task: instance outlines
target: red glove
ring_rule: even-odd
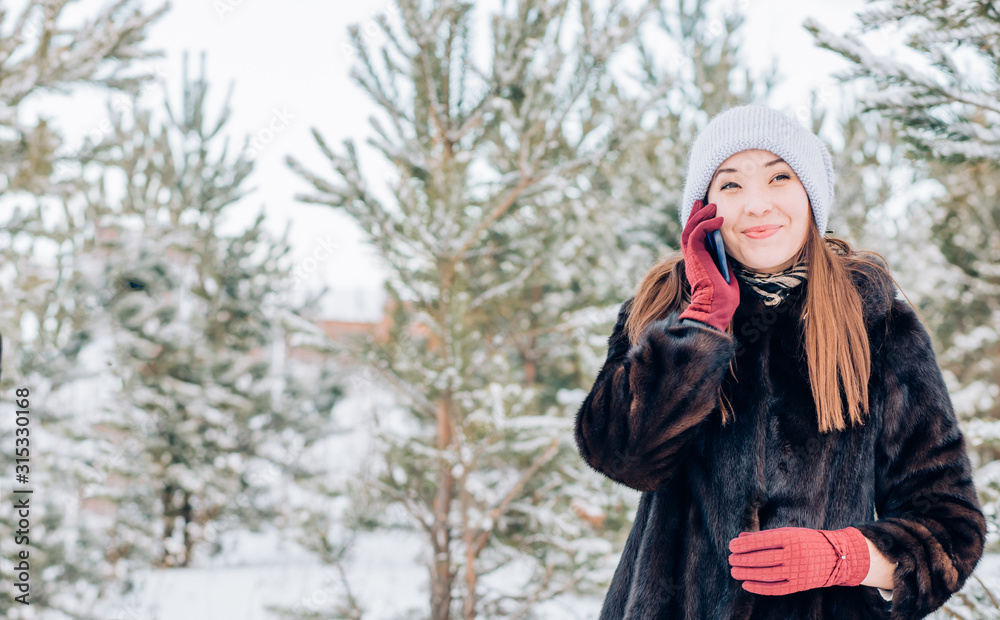
[[[721,228],[723,221],[723,217],[716,217],[717,206],[713,203],[703,207],[703,201],[699,200],[694,203],[691,214],[683,231],[681,239],[686,277],[691,288],[691,301],[688,307],[680,314],[679,319],[689,318],[708,324],[722,331],[726,330],[739,303],[739,285],[731,265],[729,266],[730,280],[728,284],[714,262],[706,243],[708,233]]]
[[[783,527],[751,533],[744,532],[730,541],[729,562],[732,566],[731,574],[734,579],[744,580],[743,589],[757,594],[780,595],[821,587],[860,585],[870,570],[870,557],[866,539],[857,528],[849,527],[838,530],[820,530],[796,527]]]

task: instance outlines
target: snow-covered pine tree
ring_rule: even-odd
[[[115,375],[124,386],[117,400],[102,407],[97,423],[109,432],[110,445],[130,441],[129,459],[116,459],[108,469],[123,482],[100,488],[115,508],[113,527],[108,531],[116,555],[166,566],[191,566],[197,548],[234,529],[283,528],[290,513],[283,489],[290,481],[315,474],[300,459],[303,453],[328,434],[332,406],[342,391],[329,365],[305,369],[290,359],[283,368],[274,368],[272,359],[283,354],[290,339],[303,336],[322,343],[322,331],[301,318],[318,297],[294,309],[291,303],[272,304],[269,312],[262,311],[267,296],[290,289],[287,237],[273,241],[263,228],[263,213],[244,233],[224,237],[219,230],[225,211],[241,197],[252,165],[243,153],[229,158],[227,137],[220,150],[218,139],[229,115],[228,98],[217,122],[209,124],[204,104],[208,86],[204,77],[188,81],[185,58],[183,101],[176,110],[167,105],[169,120],[156,126],[151,111],[136,109],[132,118],[114,114],[110,136],[87,153],[85,165],[102,170],[107,185],[125,179],[123,199],[109,199],[107,191],[91,204],[103,240],[92,263],[95,284],[126,282],[139,291],[107,300]]]
[[[36,427],[44,452],[33,455],[41,469],[34,481],[45,492],[32,524],[38,553],[32,566],[53,580],[34,582],[33,609],[57,609],[71,617],[120,617],[132,615],[113,596],[132,568],[187,565],[221,545],[222,535],[234,529],[288,528],[298,501],[288,501],[289,484],[318,474],[299,457],[327,434],[331,408],[342,392],[331,366],[283,358],[288,345],[325,352],[323,332],[302,318],[318,298],[296,305],[287,302],[290,276],[287,236],[275,241],[262,228],[263,216],[241,234],[226,237],[219,232],[222,214],[240,197],[253,165],[245,156],[231,157],[220,133],[228,117],[228,102],[215,125],[205,119],[205,78],[188,82],[185,69],[183,104],[157,127],[151,111],[108,106],[110,129],[103,140],[78,154],[77,193],[62,204],[65,221],[47,225],[41,218],[15,218],[14,236],[57,241],[56,266],[40,266],[6,247],[4,253],[31,267],[18,282],[29,292],[39,289],[19,311],[32,312],[58,349],[40,348],[41,353],[14,368],[36,369],[24,377],[36,391]],[[10,618],[20,612],[6,600],[3,604]]]
[[[134,92],[153,75],[145,70],[127,74],[139,61],[159,57],[162,53],[145,49],[140,45],[147,35],[147,28],[168,9],[166,3],[154,11],[146,10],[141,0],[115,0],[104,5],[97,14],[81,23],[78,17],[69,15],[81,2],[74,0],[28,0],[16,15],[9,15],[7,6],[0,6],[0,151],[0,192],[19,190],[43,195],[55,193],[53,173],[63,159],[72,164],[73,153],[55,153],[63,139],[45,117],[27,118],[23,111],[25,103],[47,92],[69,93],[74,86],[86,84],[126,92]]]
[[[315,129],[316,141],[336,172],[328,181],[289,157],[289,164],[316,189],[301,200],[342,209],[357,222],[389,269],[390,329],[387,339],[360,341],[347,358],[359,367],[369,364],[398,395],[406,414],[382,426],[372,468],[377,472],[356,499],[355,522],[368,528],[410,527],[425,537],[432,619],[541,615],[544,602],[564,592],[604,594],[614,563],[613,543],[626,535],[638,494],[613,484],[584,466],[573,441],[572,418],[603,358],[615,310],[659,253],[677,245],[676,203],[683,188],[681,165],[691,136],[712,112],[746,97],[729,92],[729,72],[739,70],[732,33],[740,22],[737,15],[716,22],[703,1],[687,12],[651,2],[634,15],[613,0],[604,11],[589,1],[523,0],[505,3],[489,21],[492,46],[486,68],[475,66],[468,49],[487,34],[469,32],[475,15],[472,2],[401,0],[393,4],[400,23],[377,18],[387,44],[373,53],[352,30],[357,65],[351,75],[380,108],[370,119],[377,135],[369,141],[398,172],[385,203],[361,172],[357,151],[351,139],[336,154]],[[639,26],[654,14],[679,43],[667,53],[635,38]],[[628,82],[610,69],[633,43],[645,73]]]
[[[818,45],[836,52],[854,64],[838,77],[845,81],[859,79],[870,80],[878,87],[865,94],[860,102],[862,112],[877,110],[898,121],[902,134],[909,142],[915,154],[953,164],[1000,160],[1000,135],[996,102],[1000,99],[1000,87],[995,78],[1000,57],[1000,10],[995,3],[981,0],[964,0],[946,3],[914,3],[901,0],[888,0],[858,13],[859,32],[837,35],[813,19],[808,19],[804,25],[814,36]],[[881,32],[890,42],[894,38],[904,45],[912,61],[872,52],[859,35],[868,32]]]
[[[370,341],[353,352],[357,364],[373,364],[397,391],[408,414],[399,426],[382,429],[377,458],[385,465],[370,484],[373,506],[364,517],[373,527],[410,526],[426,536],[431,618],[530,615],[533,605],[571,589],[583,592],[595,579],[594,568],[611,550],[589,504],[604,505],[608,494],[595,495],[597,477],[582,475],[571,426],[576,394],[559,394],[538,381],[548,357],[539,358],[538,342],[567,308],[588,303],[559,281],[573,270],[574,255],[587,239],[576,238],[576,220],[590,216],[583,200],[566,204],[567,189],[582,186],[599,162],[628,148],[639,134],[640,103],[616,103],[617,89],[607,70],[615,52],[632,37],[640,19],[613,1],[610,13],[596,15],[592,2],[537,0],[508,1],[489,21],[493,52],[487,68],[473,64],[472,2],[400,0],[398,24],[379,17],[388,42],[378,54],[369,54],[355,27],[352,32],[359,62],[352,75],[380,107],[384,118],[371,117],[377,136],[370,141],[397,169],[391,206],[374,197],[360,171],[354,143],[347,141],[345,155],[335,154],[315,130],[316,139],[338,174],[329,182],[304,169],[294,157],[288,160],[319,192],[301,199],[340,208],[355,218],[390,269],[391,328],[387,342]],[[377,510],[379,504],[405,509],[405,521],[396,510]],[[573,39],[568,20],[584,27]]]
[[[901,245],[904,237],[898,230],[895,213],[889,212],[894,191],[912,182],[916,174],[905,155],[905,146],[889,120],[875,115],[864,117],[850,112],[852,101],[843,102],[838,110],[817,107],[815,91],[808,123],[813,132],[822,136],[824,123],[839,137],[837,144],[829,144],[837,177],[837,185],[828,228],[831,236],[848,240],[856,250],[872,250],[885,257],[896,278],[910,291],[909,283],[920,277],[910,269],[916,261],[903,258]]]
[[[853,63],[840,79],[875,85],[861,96],[859,112],[873,111],[893,120],[922,179],[937,186],[904,215],[906,247],[920,264],[919,304],[924,308],[961,418],[977,468],[976,480],[990,524],[989,545],[995,551],[1000,538],[1000,331],[1000,141],[1000,8],[994,1],[973,0],[941,3],[919,3],[891,0],[859,12],[859,32],[838,35],[811,19],[806,25],[820,46],[836,52]],[[860,35],[866,32],[880,33],[898,44],[891,55],[873,52]],[[981,604],[997,613],[997,599],[978,591],[971,605]],[[910,60],[899,58],[905,51]]]
[[[9,398],[15,387],[29,387],[33,414],[29,486],[39,491],[33,495],[30,540],[31,589],[28,606],[12,600],[18,592],[5,588],[0,598],[0,617],[9,618],[34,617],[39,610],[64,610],[67,616],[101,592],[109,576],[102,572],[103,540],[77,518],[78,495],[75,475],[81,473],[86,446],[78,446],[78,461],[65,458],[49,424],[60,405],[49,398],[53,389],[82,375],[78,355],[87,338],[70,317],[72,286],[66,276],[79,246],[77,232],[85,228],[83,218],[68,223],[59,217],[79,187],[60,166],[74,162],[77,154],[66,149],[57,122],[36,112],[33,104],[55,93],[67,93],[86,84],[113,91],[134,90],[148,82],[149,73],[136,67],[137,62],[158,56],[142,46],[149,25],[164,13],[166,6],[150,11],[139,0],[118,0],[107,3],[85,20],[72,14],[81,2],[29,0],[15,10],[5,3],[0,9],[0,214],[0,261],[3,265],[0,327],[4,340],[2,391]],[[0,502],[0,539],[14,541],[11,501]],[[10,549],[5,544],[0,576],[5,583],[13,583]],[[3,416],[0,428],[4,437],[13,437],[13,416]],[[4,497],[10,497],[7,477],[1,483]]]

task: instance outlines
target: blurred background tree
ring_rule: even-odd
[[[132,62],[156,56],[140,48],[146,26],[166,8],[146,15],[130,2],[116,2],[78,28],[65,26],[63,11],[71,2],[31,2],[14,20],[15,35],[2,39],[7,54],[0,68],[0,95],[3,99],[0,182],[4,201],[15,206],[0,238],[7,278],[0,322],[6,346],[4,388],[31,386],[30,487],[35,487],[31,515],[31,607],[14,601],[8,588],[0,599],[0,615],[17,619],[39,610],[79,617],[107,616],[102,604],[129,588],[132,571],[152,567],[183,567],[220,549],[224,535],[235,530],[293,529],[302,496],[290,501],[287,486],[321,476],[299,457],[330,434],[331,409],[344,393],[333,366],[280,358],[294,339],[323,352],[328,345],[320,329],[302,318],[319,297],[291,303],[287,239],[273,240],[262,229],[263,216],[239,236],[220,235],[223,212],[242,196],[253,163],[243,155],[230,157],[224,129],[228,106],[210,127],[204,107],[207,84],[203,77],[188,82],[185,62],[182,104],[155,111],[139,108],[135,100],[151,79],[149,74],[121,75]],[[108,117],[79,150],[71,150],[43,116],[31,123],[18,114],[19,106],[45,90],[67,92],[83,82],[118,92],[107,106]],[[0,534],[14,540],[11,501],[0,506]]]

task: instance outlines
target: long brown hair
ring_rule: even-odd
[[[819,430],[823,432],[846,429],[843,409],[845,397],[851,424],[863,424],[868,411],[868,384],[871,364],[868,338],[860,295],[852,280],[852,272],[883,274],[895,284],[895,279],[880,264],[853,251],[848,241],[833,237],[821,237],[813,219],[806,240],[794,259],[794,264],[806,263],[808,286],[803,316],[804,346],[813,398],[816,404]],[[679,251],[658,262],[644,277],[632,302],[625,326],[630,342],[637,343],[644,327],[654,321],[683,310],[690,302],[690,287],[685,274],[683,255]],[[719,395],[723,426],[734,415],[720,384]],[[870,289],[894,296],[888,289],[875,286]],[[734,357],[729,368],[735,378]],[[876,252],[864,252],[883,260]],[[726,333],[734,334],[731,322]]]

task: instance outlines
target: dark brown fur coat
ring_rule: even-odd
[[[677,313],[647,325],[638,343],[630,343],[623,327],[632,299],[622,305],[610,340],[607,359],[576,416],[576,439],[581,456],[594,470],[642,493],[634,522],[600,615],[600,620],[759,619],[912,619],[925,617],[961,588],[983,554],[986,526],[973,482],[966,447],[926,329],[884,276],[871,273],[854,277],[863,301],[872,359],[869,393],[870,416],[863,426],[820,435],[801,342],[801,315],[808,283],[799,286],[779,307],[767,309],[741,281],[741,302],[734,317],[735,338],[702,324],[678,323]],[[891,561],[897,562],[891,602],[870,586],[817,588],[780,597],[746,592],[730,574],[728,543],[741,532],[785,526],[832,529],[855,526]],[[716,394],[721,381],[736,416],[723,428]],[[736,381],[727,369],[735,355]]]

